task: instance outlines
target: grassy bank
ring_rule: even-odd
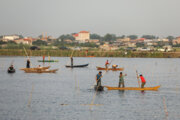
[[[138,51],[134,52],[114,51],[89,51],[87,54],[86,51],[74,51],[73,54],[73,56],[78,57],[95,56],[93,57],[127,57],[132,58],[130,57],[137,58],[135,57],[150,58],[180,58],[180,52],[136,52]],[[52,56],[67,57],[71,56],[72,52],[72,50],[27,50],[28,55],[31,56],[44,56],[42,55],[48,56],[48,55]],[[25,53],[23,49],[0,49],[0,56],[25,56]]]

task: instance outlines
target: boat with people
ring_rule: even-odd
[[[10,73],[15,73],[15,69],[8,69],[7,72]]]
[[[143,87],[145,88],[137,87],[117,87],[103,86],[105,87],[109,90],[138,90],[142,91],[146,90],[151,91],[157,91],[160,87],[161,86],[149,87]]]
[[[38,60],[38,62],[60,62],[57,60]]]
[[[114,67],[110,68],[97,67],[99,66],[95,67],[98,69],[96,70],[106,70],[119,71],[123,71],[125,69],[123,68],[112,68]]]
[[[81,65],[76,65],[70,66],[72,65],[66,65],[66,67],[74,68],[75,67],[86,67],[90,64],[85,64]]]
[[[94,89],[97,91],[103,91],[104,90],[104,86],[99,86],[99,88],[96,84],[94,87]]]

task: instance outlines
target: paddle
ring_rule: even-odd
[[[140,87],[140,82],[138,74],[138,73],[137,69],[136,72],[138,83],[139,89]]]

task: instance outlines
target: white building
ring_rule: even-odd
[[[18,39],[19,39],[19,35],[6,35],[4,36],[3,37],[3,41],[12,41]]]

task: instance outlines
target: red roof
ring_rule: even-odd
[[[81,31],[78,33],[90,33],[87,31]]]
[[[144,38],[138,38],[140,39],[135,39],[139,41],[144,41],[146,39]]]
[[[80,35],[76,34],[73,34],[74,37],[78,37]]]

